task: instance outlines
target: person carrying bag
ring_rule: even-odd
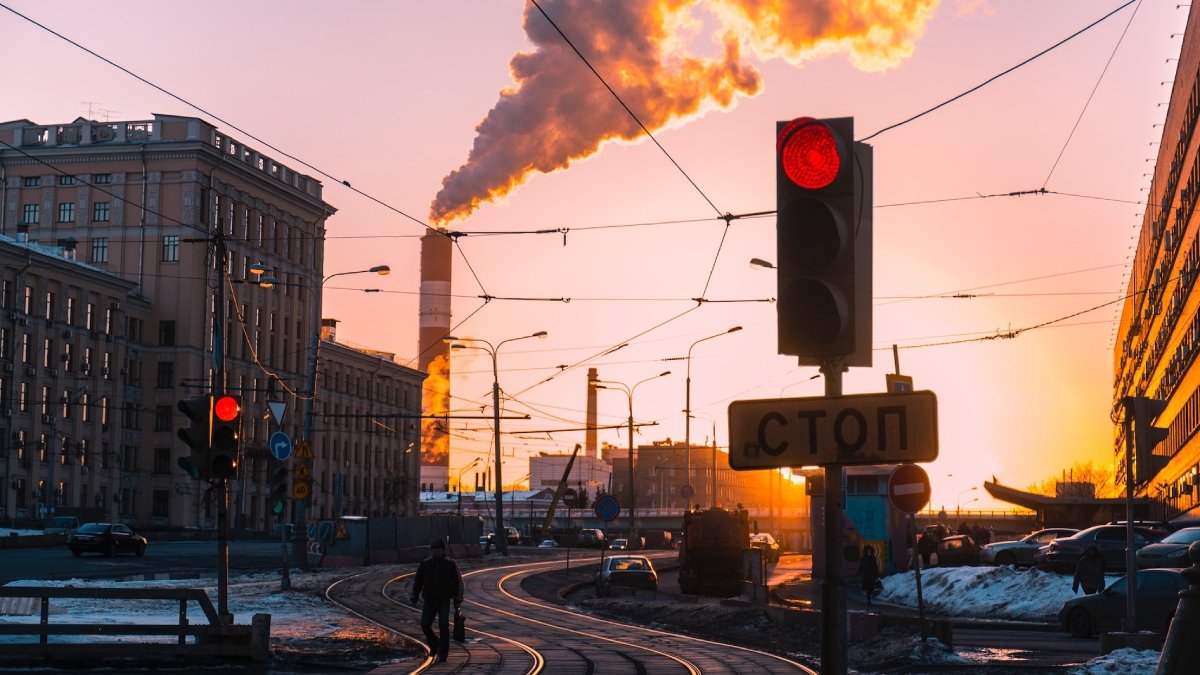
[[[410,600],[414,605],[423,596],[421,624],[431,655],[439,662],[447,661],[450,638],[449,615],[452,600],[457,610],[463,599],[463,580],[457,564],[446,557],[445,541],[436,538],[430,545],[430,556],[421,562],[415,576]],[[435,634],[431,628],[436,617],[439,625],[439,633]]]

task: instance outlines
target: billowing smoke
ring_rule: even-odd
[[[747,49],[762,58],[783,58],[795,63],[843,51],[856,68],[875,71],[896,65],[909,55],[939,0],[540,0],[540,4],[648,129],[656,131],[715,107],[729,108],[739,95],[754,96],[762,90],[760,73],[743,59]],[[440,223],[467,216],[482,203],[506,195],[534,172],[549,173],[596,152],[606,141],[639,139],[644,133],[531,2],[525,9],[524,28],[535,49],[515,55],[509,65],[516,84],[501,92],[499,101],[477,128],[477,136],[465,164],[447,175],[431,207],[430,219]],[[720,48],[717,56],[693,56],[686,51],[706,29]]]

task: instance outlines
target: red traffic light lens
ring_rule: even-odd
[[[240,412],[240,405],[236,397],[229,396],[221,396],[215,400],[213,411],[216,418],[224,422],[230,422],[236,420]]]
[[[838,141],[831,129],[819,121],[807,117],[794,120],[786,125],[780,132],[777,139],[777,150],[783,171],[791,181],[805,189],[818,189],[826,187],[833,183],[841,170],[842,159]]]

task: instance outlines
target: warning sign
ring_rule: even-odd
[[[293,479],[298,480],[310,480],[312,477],[312,472],[307,463],[301,462],[297,462],[294,466],[292,474]]]
[[[294,499],[301,500],[306,500],[310,494],[310,484],[305,481],[295,481],[292,486],[292,495]]]
[[[346,523],[345,521],[338,521],[334,534],[334,540],[344,540],[349,539],[349,535]]]
[[[304,459],[309,459],[313,458],[313,453],[310,445],[307,439],[302,439],[297,445],[295,456]]]

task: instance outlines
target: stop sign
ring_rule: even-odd
[[[928,503],[930,496],[930,484],[927,474],[920,466],[913,464],[902,464],[894,469],[889,479],[888,486],[888,495],[894,507],[904,513],[913,514],[917,513]]]
[[[573,507],[577,499],[577,493],[575,489],[567,487],[562,496],[563,504],[568,508]]]

